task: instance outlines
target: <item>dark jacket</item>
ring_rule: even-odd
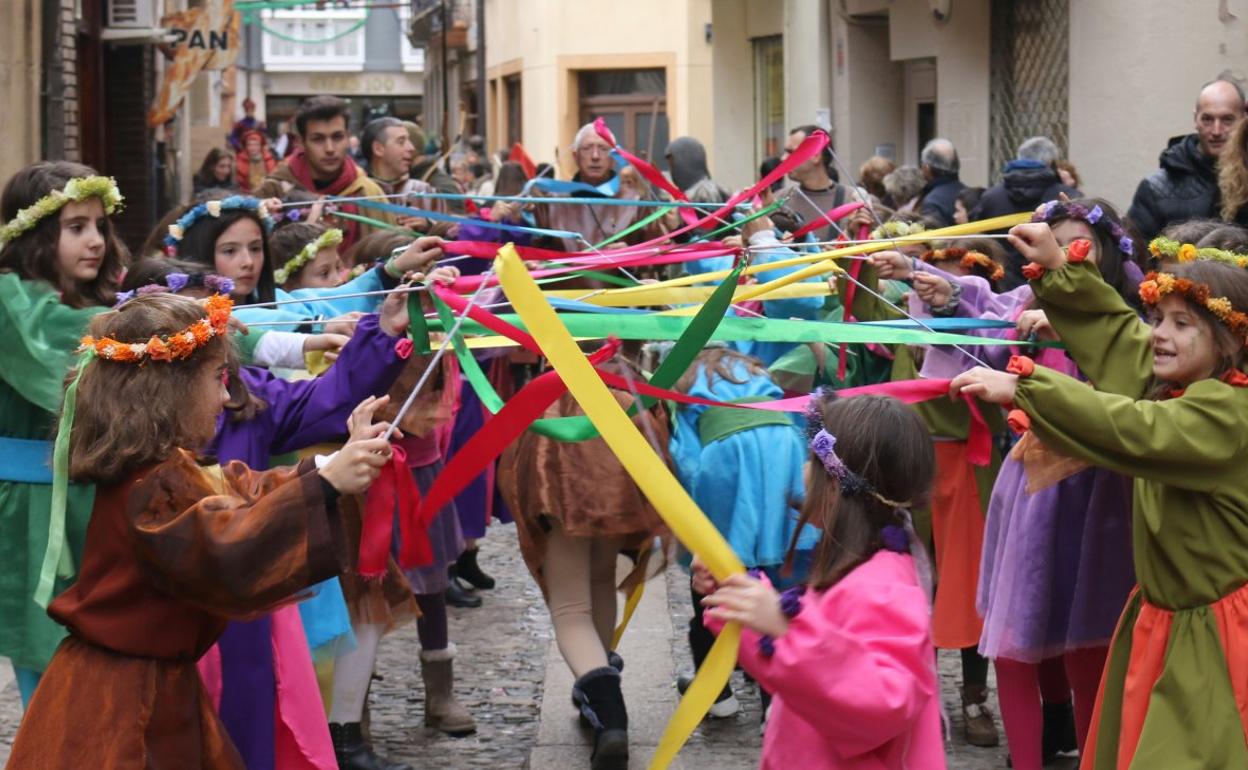
[[[955,204],[958,194],[966,187],[955,174],[939,175],[927,183],[921,195],[921,201],[919,207],[920,214],[933,220],[939,228],[954,225],[954,212]]]
[[[1053,168],[1028,160],[1015,160],[1006,164],[1002,181],[986,190],[977,206],[970,214],[971,221],[1017,213],[1032,211],[1042,203],[1055,199],[1063,192],[1072,198],[1080,197],[1080,192],[1061,183],[1057,173]],[[1003,291],[1017,287],[1025,281],[1022,272],[1023,260],[1016,250],[1006,241],[1000,241],[1006,252],[1006,275],[1001,284]],[[1003,229],[993,232],[1007,232]]]
[[[1140,182],[1136,190],[1128,215],[1143,239],[1150,240],[1170,224],[1196,218],[1219,217],[1219,196],[1216,165],[1216,159],[1206,156],[1200,147],[1195,133],[1171,139],[1159,159],[1160,167]]]

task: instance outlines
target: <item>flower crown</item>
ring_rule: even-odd
[[[31,205],[19,211],[14,218],[0,228],[0,245],[11,241],[33,228],[43,219],[57,212],[68,203],[81,201],[97,196],[103,205],[106,214],[111,216],[123,208],[124,200],[113,178],[100,176],[71,178],[61,190],[54,190]]]
[[[82,338],[79,351],[93,351],[96,356],[102,359],[125,363],[141,363],[146,359],[157,361],[170,361],[188,358],[198,349],[207,344],[212,338],[221,336],[226,333],[233,303],[228,296],[216,294],[206,300],[207,318],[200,319],[184,329],[162,337],[154,336],[142,343],[122,342],[109,337],[95,338],[89,335]]]
[[[160,293],[178,293],[187,288],[206,287],[216,294],[230,295],[233,291],[234,283],[232,279],[209,273],[195,273],[191,274],[175,272],[164,276],[165,283],[152,283],[129,291],[116,293],[115,309],[138,296]]]
[[[1177,277],[1169,273],[1150,272],[1139,286],[1139,296],[1146,306],[1154,306],[1164,297],[1171,294],[1177,294],[1189,301],[1205,308],[1248,346],[1248,314],[1235,310],[1230,300],[1225,297],[1212,297],[1209,286],[1189,279]]]
[[[920,234],[926,231],[926,227],[921,221],[909,222],[897,220],[889,220],[870,232],[869,238],[873,240],[906,237]]]
[[[1004,270],[1002,266],[986,254],[978,251],[971,251],[961,248],[946,248],[926,251],[920,256],[924,262],[931,263],[954,260],[958,260],[961,266],[966,269],[972,270],[978,267],[988,271],[990,280],[999,282],[1004,276]]]
[[[327,230],[302,248],[299,253],[289,260],[274,273],[274,280],[279,285],[284,284],[309,262],[314,259],[319,252],[325,249],[337,246],[343,242],[343,230],[332,228]]]
[[[1038,207],[1031,219],[1032,223],[1043,222],[1050,222],[1055,219],[1075,219],[1083,221],[1094,227],[1098,227],[1110,235],[1116,244],[1120,252],[1130,257],[1134,251],[1134,242],[1121,225],[1106,217],[1103,208],[1098,204],[1089,209],[1081,204],[1058,200],[1051,200]]]
[[[209,201],[195,205],[168,227],[168,233],[164,240],[166,250],[171,256],[176,254],[178,243],[184,238],[185,234],[194,224],[205,216],[220,217],[223,211],[239,210],[255,212],[261,220],[266,234],[272,231],[274,223],[262,200],[249,196],[234,195],[220,200]]]
[[[1210,247],[1199,248],[1192,244],[1180,242],[1163,236],[1159,236],[1149,243],[1149,251],[1154,257],[1172,259],[1180,262],[1207,261],[1217,261],[1243,269],[1248,268],[1248,255]]]

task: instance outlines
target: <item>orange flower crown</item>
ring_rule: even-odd
[[[153,336],[145,342],[139,343],[122,342],[109,337],[95,338],[89,335],[82,337],[80,351],[92,350],[98,358],[125,363],[141,363],[146,359],[157,361],[170,361],[188,358],[198,349],[207,344],[212,338],[224,335],[227,330],[233,302],[227,295],[216,294],[206,300],[207,318],[201,319],[182,330],[162,337]]]
[[[1004,276],[1004,270],[1002,266],[986,254],[978,251],[971,251],[961,248],[945,248],[926,251],[922,254],[921,259],[929,263],[957,260],[964,269],[971,270],[981,268],[988,273],[988,278],[993,281],[1000,281]]]
[[[1150,272],[1139,286],[1139,296],[1146,306],[1154,306],[1164,297],[1171,294],[1177,294],[1209,311],[1238,337],[1245,339],[1245,346],[1248,346],[1248,314],[1235,310],[1230,300],[1225,297],[1212,297],[1208,285],[1177,277],[1169,273]]]

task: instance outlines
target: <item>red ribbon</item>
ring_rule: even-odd
[[[664,400],[694,405],[792,412],[805,411],[811,395],[758,403],[733,403],[711,400],[653,386],[641,380],[630,380],[595,366],[595,370],[605,383],[618,390],[630,391]],[[891,396],[911,405],[948,394],[952,379],[918,379],[882,383],[838,390],[842,397],[873,394]],[[461,313],[467,311],[468,317],[497,334],[507,337],[532,352],[542,355],[540,347],[531,335],[481,308],[469,305],[465,299],[443,287],[435,286],[434,290],[449,306]],[[974,399],[964,395],[971,413],[971,424],[968,436],[968,456],[974,465],[987,465],[991,452],[991,435]],[[480,473],[481,465],[469,479]],[[470,454],[466,450],[461,450],[460,455]]]
[[[854,201],[834,208],[824,213],[824,215],[813,219],[791,234],[792,240],[797,241],[817,229],[826,225],[830,222],[835,222],[847,216],[865,205],[862,201]]]
[[[535,378],[508,400],[500,411],[495,415],[449,460],[429,491],[428,495],[421,503],[420,513],[421,519],[439,510],[477,478],[490,464],[560,397],[568,390],[556,371],[551,370]],[[615,356],[621,344],[618,340],[612,340],[587,358],[593,365],[601,364]]]
[[[674,200],[688,202],[688,198],[683,191],[670,182],[662,172],[652,164],[645,160],[632,154],[618,145],[613,134],[600,116],[594,120],[594,126],[596,133],[639,172],[647,181],[672,195]],[[697,224],[698,220],[694,210],[687,208],[682,208],[680,214],[685,224]]]
[[[381,579],[384,575],[393,540],[393,527],[397,512],[400,530],[399,564],[406,568],[425,566],[433,564],[433,555],[427,532],[432,516],[422,516],[421,494],[406,461],[406,454],[400,445],[393,444],[391,461],[382,468],[379,476],[369,488],[364,508],[357,571],[365,579]]]
[[[847,281],[845,295],[842,299],[844,322],[851,322],[855,320],[852,311],[853,302],[856,292],[862,264],[862,260],[852,260],[848,273],[852,280]],[[843,381],[846,375],[848,347],[846,343],[841,343],[838,350],[838,379]],[[858,240],[866,240],[869,234],[868,226],[864,225],[859,228]]]
[[[532,179],[536,174],[536,165],[527,153],[521,143],[517,142],[512,146],[507,160],[517,162],[522,166],[527,179]]]

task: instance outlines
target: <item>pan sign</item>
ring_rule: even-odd
[[[190,49],[201,49],[216,52],[228,52],[231,48],[231,30],[227,28],[223,30],[209,30],[176,28],[170,30],[174,38],[171,45],[176,50],[184,45]]]

